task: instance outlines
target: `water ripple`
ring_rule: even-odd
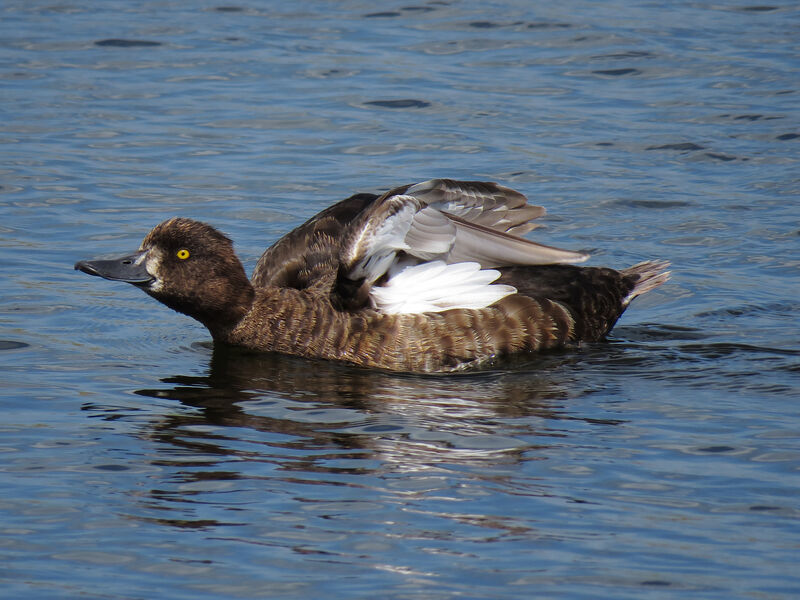
[[[790,3],[632,3],[428,2],[387,5],[316,2],[279,5],[161,3],[37,3],[9,0],[0,7],[4,117],[0,127],[0,248],[4,267],[0,300],[2,540],[6,550],[0,584],[8,597],[152,597],[205,599],[275,597],[491,599],[701,596],[710,600],[796,597],[798,529],[798,275],[796,7]],[[148,228],[173,215],[192,217],[217,225],[233,238],[249,269],[269,243],[338,199],[438,176],[499,181],[518,188],[550,211],[534,238],[547,244],[595,248],[591,264],[621,268],[649,258],[673,261],[673,281],[634,302],[606,342],[497,362],[481,372],[455,377],[396,375],[215,347],[205,329],[133,289],[73,272],[77,259],[135,248]]]

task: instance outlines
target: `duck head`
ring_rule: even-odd
[[[138,251],[120,257],[78,261],[74,268],[89,274],[116,281],[131,283],[172,309],[195,318],[206,326],[215,338],[222,337],[236,325],[251,308],[254,292],[241,263],[234,252],[231,240],[211,226],[191,219],[173,218],[158,225],[146,235]]]

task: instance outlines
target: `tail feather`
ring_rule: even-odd
[[[651,290],[661,285],[669,280],[671,272],[666,270],[671,264],[667,261],[644,261],[621,271],[622,274],[627,277],[631,276],[637,278],[633,288],[629,294],[623,300],[623,306],[627,306],[634,298]]]

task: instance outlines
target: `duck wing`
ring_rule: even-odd
[[[376,282],[403,256],[415,257],[418,262],[441,261],[445,263],[476,262],[484,269],[507,266],[576,263],[588,259],[588,254],[551,247],[519,237],[536,226],[531,221],[546,213],[543,207],[528,204],[525,196],[514,190],[492,182],[465,182],[442,179],[435,179],[389,191],[366,208],[351,225],[341,247],[339,272],[353,281],[363,280],[370,284]]]
[[[338,270],[338,260],[342,236],[352,222],[367,206],[378,198],[376,194],[360,193],[334,204],[284,236],[264,252],[255,266],[251,281],[255,288],[273,286],[303,289],[316,285],[325,284],[330,285]]]

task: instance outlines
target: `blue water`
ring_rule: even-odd
[[[357,598],[417,599],[622,598],[785,599],[800,597],[800,334],[800,13],[795,2],[581,2],[475,1],[246,3],[5,0],[0,7],[0,264],[0,597],[110,599]],[[633,303],[607,343],[513,363],[499,370],[456,377],[395,376],[331,364],[214,349],[204,328],[129,287],[73,272],[76,259],[134,249],[151,226],[174,214],[211,222],[232,237],[248,270],[266,246],[316,212],[355,191],[375,191],[433,177],[496,180],[516,188],[550,211],[535,239],[564,247],[595,249],[590,264],[621,268],[647,258],[673,261],[673,281]]]

